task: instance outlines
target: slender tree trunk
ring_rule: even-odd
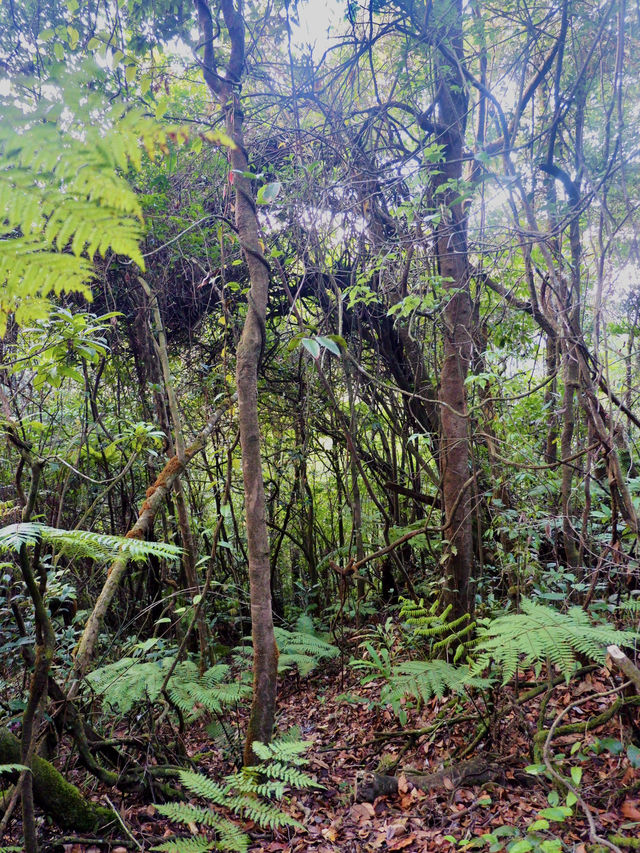
[[[220,7],[232,47],[223,78],[218,74],[214,49],[214,26],[210,8],[206,0],[195,0],[198,14],[204,52],[203,69],[205,80],[224,111],[227,133],[234,143],[229,150],[231,170],[230,179],[235,190],[235,223],[249,272],[250,285],[247,314],[236,357],[236,377],[248,552],[253,649],[253,697],[244,752],[245,765],[255,763],[256,758],[252,748],[253,741],[270,742],[275,714],[278,652],[273,629],[270,577],[270,554],[260,441],[257,381],[259,367],[265,344],[265,323],[270,273],[263,252],[259,226],[250,181],[245,175],[248,170],[248,160],[243,137],[243,114],[239,94],[245,59],[245,31],[240,2],[236,7],[234,0],[221,0]]]

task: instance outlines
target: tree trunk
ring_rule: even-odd
[[[260,362],[265,343],[265,324],[270,272],[264,255],[250,180],[244,175],[248,170],[248,161],[243,138],[243,116],[239,93],[245,59],[244,22],[240,8],[234,5],[234,0],[221,0],[221,10],[231,43],[231,51],[224,78],[216,72],[213,21],[207,0],[196,0],[204,52],[203,71],[205,80],[224,112],[227,132],[234,144],[230,149],[230,180],[235,190],[235,223],[249,272],[250,285],[247,314],[236,357],[236,377],[248,552],[253,649],[253,696],[244,752],[245,765],[253,764],[257,760],[251,746],[255,740],[268,744],[271,738],[275,713],[278,653],[273,627],[270,578],[270,555],[260,442],[257,381]]]
[[[434,178],[434,198],[439,201],[441,218],[435,236],[438,271],[447,294],[444,316],[444,346],[439,395],[441,406],[441,446],[440,465],[448,556],[445,581],[445,603],[453,604],[453,619],[472,610],[470,583],[473,559],[471,495],[470,487],[470,451],[465,383],[472,349],[471,323],[472,317],[467,249],[467,224],[465,212],[459,199],[463,160],[463,138],[467,106],[466,86],[461,69],[464,58],[462,39],[462,0],[457,0],[443,12],[437,28],[437,87],[438,121],[434,124],[428,120],[423,127],[437,134],[436,141],[443,146],[444,161],[438,165],[438,173]],[[447,51],[448,57],[442,56],[442,47]],[[451,53],[457,56],[455,64]]]

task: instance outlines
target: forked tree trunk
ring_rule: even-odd
[[[245,765],[255,763],[256,758],[252,748],[253,741],[270,742],[275,714],[278,652],[273,629],[270,577],[270,556],[260,443],[258,412],[257,377],[265,340],[265,323],[269,281],[269,267],[263,255],[259,226],[250,181],[246,176],[248,163],[243,137],[243,116],[239,93],[245,58],[244,22],[240,8],[231,0],[221,0],[220,6],[231,45],[231,51],[224,78],[216,71],[213,24],[210,8],[206,0],[196,0],[204,52],[203,71],[206,82],[224,111],[227,132],[234,144],[230,150],[230,179],[235,190],[235,222],[249,272],[250,286],[247,315],[237,352],[236,375],[248,552],[253,649],[253,696],[244,754]]]

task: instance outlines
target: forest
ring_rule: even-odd
[[[442,851],[625,853],[640,847],[640,5],[627,0],[16,0],[3,0],[0,14],[0,853]]]

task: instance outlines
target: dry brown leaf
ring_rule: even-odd
[[[401,794],[406,794],[410,789],[410,784],[407,778],[404,774],[400,774],[398,778],[398,792]]]
[[[398,850],[403,849],[407,847],[414,842],[416,836],[413,832],[409,835],[404,837],[391,840],[388,844],[388,850]]]
[[[327,840],[334,843],[337,839],[337,833],[336,829],[332,826],[328,827],[329,828],[322,829],[321,833],[323,837]]]
[[[628,819],[636,821],[640,821],[640,800],[627,798],[623,803],[621,807],[621,813]]]
[[[452,780],[449,776],[443,778],[443,785],[446,789],[450,791],[454,789],[454,785]]]
[[[359,822],[372,820],[375,816],[375,811],[373,807],[370,803],[356,803],[351,807],[350,812],[353,819]]]

